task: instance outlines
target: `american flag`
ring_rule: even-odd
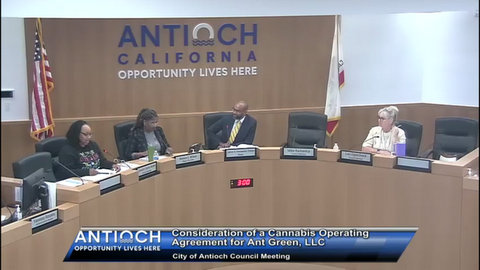
[[[54,135],[54,126],[50,98],[50,92],[54,89],[54,84],[48,59],[46,50],[43,42],[41,22],[40,19],[36,19],[35,36],[34,66],[33,75],[33,83],[31,109],[31,137],[38,141],[50,137]]]

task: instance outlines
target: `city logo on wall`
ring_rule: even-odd
[[[192,42],[193,46],[213,46],[214,44],[214,31],[211,25],[207,23],[200,23],[194,27],[192,34],[193,39]],[[202,40],[198,38],[198,32],[202,29],[206,29],[209,33],[208,37],[210,37],[206,40]]]
[[[258,37],[259,33],[257,24],[240,24],[224,23],[215,28],[210,23],[199,23],[193,26],[186,24],[124,25],[120,35],[118,44],[119,52],[116,60],[120,67],[117,73],[118,78],[122,80],[141,79],[169,79],[201,77],[252,76],[257,76],[259,71],[256,65],[257,57],[255,50],[258,43]]]

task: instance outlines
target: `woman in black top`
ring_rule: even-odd
[[[97,143],[91,140],[92,134],[90,126],[83,120],[76,120],[70,127],[66,135],[68,142],[65,146],[63,146],[59,153],[59,162],[64,165],[79,176],[95,175],[99,172],[95,169],[104,168],[112,169],[119,171],[120,167],[116,164],[106,159],[103,155]],[[62,173],[58,173],[64,178],[76,176],[64,169],[60,169]]]
[[[172,155],[173,151],[168,142],[162,128],[158,124],[158,116],[155,110],[146,108],[145,108],[140,111],[137,117],[136,123],[130,132],[126,148],[126,156],[129,160],[133,159],[137,159],[148,155],[148,147],[151,146],[161,155],[167,154]]]

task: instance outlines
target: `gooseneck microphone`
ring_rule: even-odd
[[[372,136],[372,137],[367,139],[362,142],[362,144],[371,140],[376,139],[374,138],[378,138],[381,136],[377,135],[376,135]]]
[[[124,160],[122,160],[115,158],[115,156],[105,149],[103,149],[103,152],[107,154],[111,157],[113,162],[116,163],[124,164],[125,165],[130,169],[132,169],[130,165]]]
[[[381,138],[380,137],[379,135],[376,135],[372,136],[373,137],[367,139],[362,142],[362,146],[363,146],[363,142],[364,143],[377,138]]]
[[[58,165],[65,169],[70,173],[76,177],[80,178],[80,179],[82,183],[83,186],[85,183],[82,177],[78,175],[78,174],[74,172],[62,163],[60,161],[56,160],[52,160],[52,162],[54,165]]]
[[[364,143],[377,138],[381,138],[380,137],[379,135],[375,135],[371,137],[367,139],[366,139],[360,144],[355,144],[354,147],[350,148],[352,149],[355,149],[360,146],[360,148],[363,144]]]

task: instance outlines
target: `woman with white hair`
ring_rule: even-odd
[[[375,153],[384,154],[390,155],[394,151],[394,147],[395,143],[405,143],[406,139],[405,132],[400,128],[395,125],[398,115],[399,109],[395,106],[390,106],[382,108],[378,112],[378,126],[371,128],[367,136],[362,145],[362,151],[367,152]]]

